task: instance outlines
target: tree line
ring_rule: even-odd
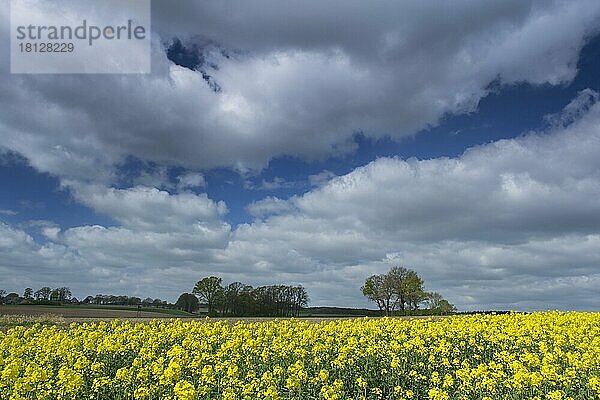
[[[234,282],[226,286],[222,286],[222,277],[210,276],[198,281],[190,293],[181,294],[175,306],[187,312],[197,312],[200,302],[205,303],[209,315],[232,316],[260,316],[285,317],[298,316],[301,309],[307,306],[310,298],[302,285],[295,286],[285,285],[274,285],[255,287],[239,282]]]
[[[386,315],[391,315],[397,312],[404,314],[414,312],[424,305],[427,310],[434,314],[447,314],[455,312],[456,308],[446,300],[438,292],[428,292],[424,290],[424,281],[415,271],[404,267],[397,266],[392,268],[385,274],[373,275],[366,279],[365,283],[362,287],[362,293],[370,300],[376,303],[380,311]]]
[[[163,308],[168,307],[172,304],[158,298],[154,299],[150,297],[143,299],[139,297],[123,295],[109,295],[99,294],[94,296],[87,296],[83,301],[82,299],[81,304],[106,305],[114,305],[135,306],[140,305],[146,307],[161,307]]]
[[[0,304],[36,304],[53,303],[134,306],[175,308],[192,313],[198,312],[201,304],[206,307],[208,314],[212,316],[254,316],[287,317],[298,316],[301,310],[309,304],[309,297],[303,285],[271,285],[255,287],[239,282],[234,282],[224,286],[220,277],[208,276],[197,282],[190,293],[182,293],[174,305],[160,299],[133,297],[122,295],[109,295],[99,294],[87,297],[81,301],[72,296],[71,290],[67,287],[52,288],[45,286],[35,291],[31,288],[26,288],[21,296],[16,293],[7,293],[0,289]],[[403,267],[393,267],[386,273],[368,277],[361,289],[364,296],[375,303],[383,315],[424,313],[431,314],[447,314],[455,312],[456,308],[438,293],[425,291],[423,279],[413,270]]]
[[[143,306],[146,307],[160,307],[165,308],[172,307],[174,305],[157,298],[155,299],[148,297],[144,299],[123,295],[110,295],[98,294],[94,296],[88,296],[80,301],[75,297],[73,297],[70,288],[66,287],[53,288],[45,286],[35,291],[31,288],[26,288],[21,295],[13,292],[7,294],[5,290],[0,289],[0,304],[80,304],[103,305]]]
[[[0,290],[0,303],[9,304],[19,304],[24,302],[28,303],[39,302],[69,302],[73,299],[71,291],[68,287],[50,288],[52,287],[43,287],[35,291],[31,288],[25,288],[22,295],[13,292],[6,294],[6,290]]]

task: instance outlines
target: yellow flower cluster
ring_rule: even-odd
[[[363,319],[313,323],[297,320],[280,320],[252,323],[162,321],[134,324],[126,321],[74,324],[67,328],[36,325],[29,328],[17,327],[0,334],[0,399],[308,399],[429,399],[433,400],[470,399],[488,400],[495,399],[600,399],[600,313],[548,313],[460,316],[443,319]]]

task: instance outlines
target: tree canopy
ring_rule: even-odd
[[[182,293],[179,297],[175,305],[175,307],[181,310],[191,313],[196,312],[199,308],[199,303],[198,299],[195,295],[188,293]]]
[[[308,294],[302,286],[276,285],[262,286],[254,288],[249,285],[239,282],[233,282],[223,288],[222,279],[218,277],[212,276],[204,278],[196,283],[192,292],[199,300],[207,305],[209,315],[238,316],[297,316],[300,310],[308,304],[309,300]]]
[[[218,300],[223,294],[223,289],[221,285],[222,281],[221,277],[211,276],[210,277],[206,277],[201,280],[197,282],[192,291],[193,294],[197,296],[200,301],[207,303],[208,309],[209,314],[214,314],[216,304]]]
[[[384,274],[373,275],[367,278],[361,289],[363,294],[370,300],[376,303],[379,309],[388,316],[396,311],[404,312],[417,310],[422,304],[426,303],[431,311],[435,313],[446,314],[455,311],[455,307],[447,301],[437,292],[429,293],[424,290],[424,281],[415,271],[404,267],[396,266],[391,268],[389,272]]]

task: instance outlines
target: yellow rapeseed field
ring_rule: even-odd
[[[126,321],[74,324],[64,329],[52,326],[16,327],[0,334],[0,399],[377,399],[598,399],[600,394],[600,313],[547,312],[527,314],[460,316],[438,320],[364,319],[314,323],[298,320],[247,323],[164,321],[134,324]]]

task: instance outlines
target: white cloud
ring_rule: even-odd
[[[206,186],[206,182],[203,173],[188,173],[181,175],[177,178],[178,182],[177,187],[180,190],[195,188],[202,188]]]
[[[173,195],[166,191],[140,186],[127,189],[108,188],[98,185],[76,185],[72,186],[76,197],[82,202],[97,211],[113,218],[125,227],[160,232],[191,226],[199,223],[216,224],[221,224],[221,217],[227,213],[227,208],[224,202],[215,202],[208,198],[206,194],[194,194],[190,192],[185,192]]]
[[[63,246],[51,243],[47,245],[40,245],[29,235],[23,231],[0,222],[0,274],[2,278],[2,289],[20,291],[27,286],[32,286],[37,283],[54,283],[57,287],[66,275],[70,282],[79,282],[72,279],[77,276],[73,271],[82,271],[82,267],[88,266],[84,260],[80,260],[74,253]]]
[[[145,295],[157,293],[163,296],[173,296],[171,292],[175,287],[188,289],[191,280],[203,274],[202,263],[214,259],[214,253],[225,248],[230,240],[231,228],[222,218],[228,212],[224,203],[211,201],[205,194],[196,195],[190,192],[172,194],[158,189],[138,186],[130,189],[107,188],[100,185],[69,184],[76,198],[83,203],[118,222],[118,226],[80,226],[62,230],[50,221],[33,221],[27,226],[40,229],[47,242],[41,245],[24,231],[0,223],[0,270],[7,279],[3,281],[3,285],[17,286],[70,285],[77,296],[105,292],[124,292]]]
[[[326,170],[323,171],[317,174],[311,175],[307,178],[311,186],[320,186],[326,183],[332,178],[336,176],[333,172]]]
[[[571,101],[560,113],[552,114],[545,116],[545,120],[551,125],[558,128],[567,126],[568,125],[582,117],[600,98],[600,94],[588,88],[581,91],[576,98]]]
[[[144,170],[145,169],[140,170],[139,174],[131,179],[132,186],[136,186],[153,187],[164,189],[172,189],[174,186],[170,181],[167,167],[160,166],[156,169]]]
[[[283,178],[275,177],[271,180],[262,180],[260,187],[260,189],[266,190],[270,190],[288,188],[292,188],[299,185],[298,183],[293,181],[288,181]]]
[[[263,199],[252,203],[247,206],[247,211],[253,216],[259,218],[270,215],[278,214],[292,210],[293,206],[287,201],[280,199],[276,197],[269,196]]]
[[[58,236],[60,232],[60,228],[55,226],[50,226],[42,228],[42,234],[48,239],[54,241],[58,240]]]

